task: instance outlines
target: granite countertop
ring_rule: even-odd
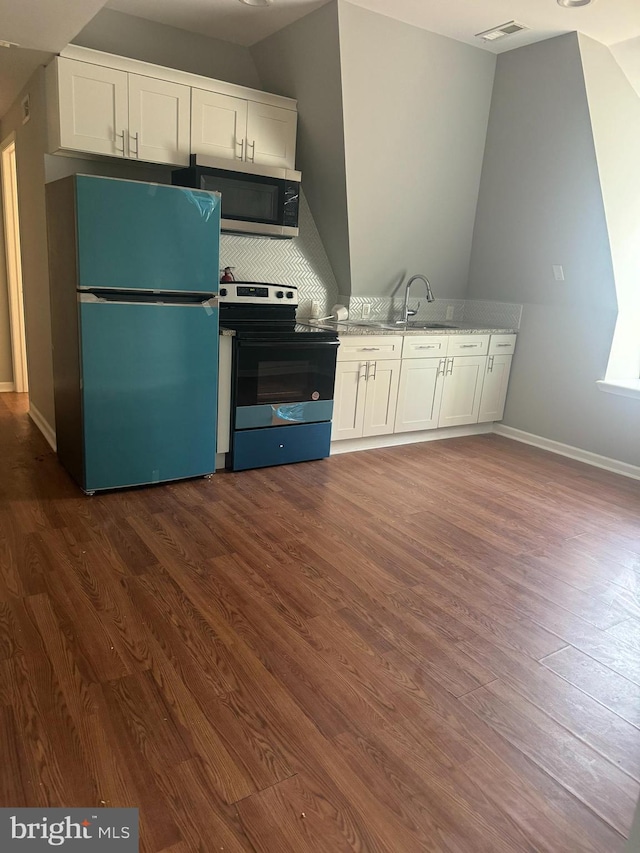
[[[413,336],[438,335],[505,334],[517,334],[517,330],[512,328],[499,328],[480,326],[476,324],[460,323],[450,323],[455,328],[431,328],[427,329],[413,328],[406,329],[401,325],[393,329],[362,325],[357,323],[324,321],[318,322],[311,320],[298,321],[306,324],[337,331],[339,335],[373,335],[377,336],[386,335],[409,335]]]

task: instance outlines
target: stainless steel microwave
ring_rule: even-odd
[[[221,192],[221,228],[224,232],[284,239],[297,236],[299,232],[298,223],[301,173],[293,170],[242,163],[242,170],[231,170],[220,165],[226,161],[199,155],[191,155],[190,167],[172,171],[172,184],[217,192]]]

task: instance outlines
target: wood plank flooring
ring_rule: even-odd
[[[140,808],[142,853],[419,853],[621,852],[640,790],[640,484],[491,435],[352,454],[315,462],[85,498],[74,485],[27,416],[26,396],[0,394],[0,806],[135,806]]]

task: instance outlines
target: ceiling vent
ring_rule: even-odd
[[[493,41],[522,31],[528,29],[525,25],[512,21],[483,32],[476,34],[476,36],[484,41]]]

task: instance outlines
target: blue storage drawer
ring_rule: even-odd
[[[231,470],[242,470],[319,459],[328,456],[330,450],[331,422],[305,424],[240,431],[234,432],[231,456]]]

